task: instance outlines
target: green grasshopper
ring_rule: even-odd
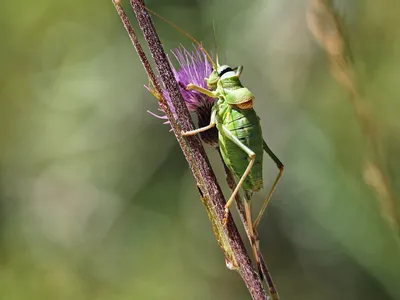
[[[208,78],[205,78],[209,90],[193,84],[186,85],[188,90],[195,90],[208,96],[217,99],[212,109],[210,124],[192,131],[182,132],[182,136],[191,136],[208,130],[216,126],[218,130],[219,147],[225,164],[239,181],[237,185],[225,206],[225,214],[224,223],[226,224],[230,208],[240,188],[244,188],[245,196],[244,201],[248,230],[252,240],[252,246],[257,265],[260,269],[258,253],[259,244],[257,230],[258,225],[272,195],[283,173],[284,167],[282,163],[263,140],[260,120],[253,108],[254,95],[245,87],[241,84],[240,77],[243,67],[232,68],[227,65],[220,66],[217,58],[217,64],[213,63],[214,69]],[[251,215],[251,199],[254,192],[258,192],[263,186],[263,177],[262,173],[263,163],[263,150],[268,154],[278,167],[279,172],[254,224]]]
[[[241,84],[240,77],[243,70],[242,66],[232,68],[226,65],[219,66],[218,55],[215,64],[209,54],[199,42],[189,34],[170,21],[151,10],[146,8],[153,14],[172,26],[195,42],[204,52],[213,66],[213,71],[206,80],[209,90],[193,84],[187,85],[186,89],[195,90],[217,100],[214,105],[211,112],[210,124],[198,129],[180,133],[184,136],[191,136],[208,130],[216,126],[218,130],[218,144],[225,164],[239,181],[237,185],[225,206],[224,226],[227,224],[229,209],[242,186],[245,193],[244,204],[248,230],[254,255],[259,272],[262,278],[261,265],[258,253],[259,244],[257,228],[273,193],[283,173],[284,165],[272,151],[263,139],[260,120],[253,108],[254,95]],[[267,153],[278,167],[279,172],[271,189],[254,223],[252,222],[251,205],[252,195],[263,187],[263,177],[262,173],[263,163],[263,150]]]

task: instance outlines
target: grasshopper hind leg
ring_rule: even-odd
[[[240,148],[248,155],[249,159],[250,160],[248,165],[242,176],[237,184],[236,188],[235,188],[225,206],[224,226],[225,224],[226,226],[227,222],[229,213],[229,209],[247,176],[250,173],[255,161],[256,155],[255,153],[244,144],[235,136],[232,133],[226,126],[222,124],[219,129],[222,130],[226,137],[236,144]]]
[[[258,234],[256,230],[253,225],[251,209],[251,201],[252,193],[245,191],[245,199],[244,203],[246,219],[247,223],[247,227],[251,242],[251,245],[253,252],[254,257],[260,278],[263,280],[263,276],[259,254],[259,241]]]
[[[272,151],[269,147],[265,141],[263,141],[263,147],[264,151],[268,154],[275,163],[277,167],[279,170],[279,172],[269,193],[263,204],[263,205],[253,225],[254,228],[257,228],[264,213],[273,194],[283,174],[284,169],[284,165]]]

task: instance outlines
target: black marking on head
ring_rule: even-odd
[[[232,68],[228,66],[229,67],[227,67],[221,71],[218,75],[220,77],[224,75],[225,73],[233,71],[233,69]]]

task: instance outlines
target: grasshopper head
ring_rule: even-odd
[[[227,65],[222,65],[217,68],[217,71],[219,79],[224,78],[229,78],[235,76],[236,76],[236,72],[234,71],[235,69]]]
[[[216,70],[214,69],[208,78],[206,78],[208,88],[211,90],[216,90],[218,81],[222,78],[227,78],[235,76],[237,76],[236,71],[235,73],[236,68],[234,69],[227,65],[225,65],[219,66],[219,64]]]

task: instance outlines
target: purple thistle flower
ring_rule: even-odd
[[[204,79],[210,75],[213,69],[205,54],[199,46],[192,52],[190,52],[182,46],[171,51],[179,65],[177,70],[170,61],[175,78],[179,85],[183,97],[189,111],[191,112],[195,112],[198,118],[198,126],[201,127],[208,125],[210,121],[212,107],[215,101],[216,100],[194,90],[186,90],[185,87],[190,83],[200,86],[206,89],[208,89],[207,85]],[[203,141],[214,147],[218,146],[218,133],[216,128],[214,128],[201,133],[200,135]],[[174,115],[176,114],[172,102],[168,96],[167,92],[163,89],[163,94]],[[160,116],[150,112],[151,115],[161,119],[167,120],[164,124],[170,123],[165,115]],[[159,111],[163,111],[160,107]],[[150,90],[147,86],[146,88]]]

